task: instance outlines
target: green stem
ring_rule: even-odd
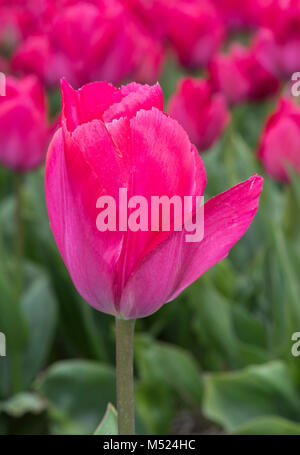
[[[133,366],[134,349],[133,348],[135,320],[127,320],[116,318],[116,353],[117,375],[117,400],[118,422],[118,431],[120,435],[135,435],[134,403],[134,389]]]
[[[17,281],[18,285],[17,287],[19,299],[22,293],[23,281],[23,221],[22,198],[22,174],[17,172],[16,172],[15,177],[15,186],[16,208],[16,244],[17,266]]]

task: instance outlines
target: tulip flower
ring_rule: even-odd
[[[210,84],[205,80],[189,78],[184,78],[179,83],[176,91],[169,101],[168,110],[169,114],[180,123],[188,134],[192,143],[196,145],[199,151],[204,151],[210,148],[219,137],[228,123],[230,115],[226,105],[225,99],[222,94],[213,94]]]
[[[129,11],[137,17],[141,22],[149,31],[153,35],[161,39],[166,37],[168,23],[170,16],[168,13],[169,9],[175,2],[175,0],[147,0],[147,3],[143,0],[124,0]]]
[[[267,121],[263,132],[261,138],[258,154],[263,163],[265,169],[268,174],[279,181],[285,182],[289,181],[288,166],[291,166],[294,170],[300,174],[300,108],[290,99],[282,97],[279,101],[275,111],[270,116]]]
[[[31,0],[24,2],[8,0],[2,0],[0,3],[0,40],[1,50],[8,54],[10,54],[22,40],[33,34],[37,33],[43,29],[49,17],[53,12],[54,8],[53,9],[54,0]]]
[[[116,316],[117,322],[117,375],[119,432],[124,433],[133,433],[132,342],[134,320],[154,313],[165,303],[174,299],[188,286],[207,270],[226,256],[231,248],[247,230],[257,210],[263,179],[256,175],[206,202],[204,206],[204,234],[199,241],[187,241],[186,236],[189,231],[187,225],[176,227],[174,222],[169,230],[159,229],[145,229],[136,222],[137,229],[127,229],[126,208],[121,206],[120,189],[132,200],[136,197],[149,202],[154,197],[180,198],[202,196],[206,185],[205,169],[201,159],[184,130],[177,122],[162,111],[163,103],[162,93],[159,85],[149,86],[132,83],[119,89],[105,82],[98,82],[86,85],[76,92],[66,81],[62,81],[62,126],[54,135],[47,155],[45,181],[46,199],[51,228],[61,255],[77,290],[88,303],[100,311]],[[107,198],[107,204],[115,201],[114,208],[119,212],[111,213],[113,229],[99,230],[97,221],[100,212],[99,198]],[[190,215],[195,215],[198,209],[195,204],[190,204]],[[148,207],[142,213],[148,215]],[[116,214],[119,221],[116,226]]]
[[[40,165],[43,161],[45,156],[49,138],[49,130],[47,120],[47,107],[45,94],[43,88],[37,79],[33,76],[29,76],[19,80],[9,76],[6,79],[6,95],[0,97],[0,163],[16,171],[28,171]]]
[[[189,68],[205,67],[222,45],[224,38],[224,28],[223,21],[213,3],[206,0],[179,0],[171,3],[168,12],[168,27],[167,34],[170,42],[176,53],[181,64]]]
[[[121,2],[104,0],[100,2],[73,2],[49,15],[48,22],[44,32],[34,34],[24,41],[13,55],[11,64],[13,70],[25,73],[34,73],[45,83],[49,86],[56,85],[61,77],[66,77],[73,85],[78,86],[90,81],[101,79],[115,83],[119,83],[124,79],[133,75],[147,82],[152,82],[157,79],[163,59],[163,52],[161,44],[148,33],[126,9]],[[81,46],[85,42],[85,51]]]
[[[255,52],[255,47],[245,48],[238,44],[234,44],[230,49],[229,54],[218,54],[213,60],[209,66],[210,79],[213,89],[223,93],[228,103],[232,105],[246,101],[258,101],[275,94],[279,88],[279,82],[277,78],[262,65]]]
[[[271,0],[265,8],[262,23],[263,27],[258,33],[256,37],[257,54],[262,64],[270,71],[278,77],[289,78],[293,72],[299,71],[300,47],[300,4],[298,0],[291,0],[285,1]]]
[[[244,1],[236,0],[213,0],[216,6],[220,11],[223,17],[226,24],[230,30],[250,29],[256,27],[257,27],[261,24],[264,8],[264,4],[265,0],[242,0]]]

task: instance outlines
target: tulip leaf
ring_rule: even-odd
[[[232,305],[232,312],[234,325],[237,333],[240,339],[246,343],[248,343],[258,347],[266,347],[266,333],[264,325],[260,319],[256,317],[242,305]]]
[[[113,402],[115,399],[115,373],[112,367],[92,361],[78,360],[66,360],[53,364],[46,372],[37,383],[36,387],[40,394],[46,398],[49,403],[49,414],[51,425],[52,434],[92,434],[96,427],[99,421],[99,416],[104,415],[108,401]]]
[[[0,253],[1,257],[0,268],[0,332],[4,333],[6,338],[7,350],[10,352],[18,352],[24,348],[28,338],[26,323],[22,313],[22,310],[13,285],[14,276],[10,267],[5,267],[5,252],[1,247],[1,238],[0,240]]]
[[[109,403],[103,418],[96,429],[94,433],[94,435],[117,435],[118,433],[117,412],[113,405]]]
[[[141,349],[137,349],[137,360],[143,380],[147,382],[155,382],[158,384],[165,384],[171,389],[176,391],[184,400],[196,406],[202,403],[203,383],[201,369],[192,355],[187,351],[181,348],[165,343],[150,341],[147,347],[145,346]]]
[[[144,380],[139,381],[135,387],[135,399],[136,405],[137,427],[139,423],[140,428],[139,433],[143,434],[147,433],[152,434],[169,434],[172,428],[171,429],[172,420],[176,411],[178,408],[178,403],[175,399],[173,390],[169,386],[164,383],[154,381],[149,378],[148,382]]]
[[[235,362],[237,354],[237,339],[234,327],[231,309],[229,300],[225,298],[209,284],[204,283],[200,284],[196,283],[195,290],[192,295],[193,303],[195,310],[195,316],[192,322],[192,329],[197,337],[199,337],[199,341],[203,347],[207,345],[214,349],[215,353],[222,358],[226,357],[229,362]]]
[[[33,283],[24,296],[22,303],[22,308],[30,336],[29,341],[22,354],[23,378],[23,385],[29,385],[39,371],[45,364],[54,338],[57,318],[57,304],[50,287],[48,279],[40,275]]]
[[[289,420],[276,416],[270,416],[268,417],[262,417],[252,420],[247,423],[236,428],[236,430],[232,433],[239,435],[300,435],[300,422],[293,422]]]
[[[277,228],[275,225],[271,231],[274,244],[274,253],[272,253],[272,258],[275,253],[285,284],[285,291],[286,312],[288,320],[288,339],[290,338],[290,334],[298,329],[300,322],[299,290],[300,292],[298,276],[292,258],[292,250],[287,240],[284,236],[282,230]]]
[[[251,366],[239,371],[227,373],[213,373],[206,376],[205,383],[204,404],[203,409],[204,413],[207,417],[223,426],[228,431],[235,431],[239,426],[244,425],[256,418],[268,417],[276,415],[285,419],[291,420],[300,421],[300,395],[293,382],[292,377],[286,365],[280,361],[274,361],[263,365]]]

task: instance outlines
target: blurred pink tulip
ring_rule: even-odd
[[[210,84],[205,80],[190,78],[184,78],[179,83],[176,91],[169,101],[168,110],[169,114],[181,124],[188,134],[191,142],[195,144],[200,151],[204,151],[210,148],[219,137],[228,123],[230,116],[223,94],[213,94]]]
[[[281,97],[275,111],[268,119],[261,137],[261,141],[258,153],[259,158],[262,160],[266,172],[274,178],[284,182],[289,181],[288,170],[288,164],[300,174],[300,107],[295,104],[291,99]]]
[[[0,41],[2,49],[9,53],[14,50],[16,46],[26,38],[32,35],[42,31],[47,24],[49,18],[55,10],[55,0],[29,0],[25,1],[9,0],[2,0],[0,3]]]
[[[261,23],[265,4],[265,0],[213,0],[217,8],[221,13],[227,26],[232,30],[249,28],[258,27]]]
[[[300,4],[299,0],[284,0],[286,1],[271,0],[265,10],[263,22],[264,28],[259,31],[256,38],[257,55],[263,65],[271,72],[279,77],[289,78],[293,72],[299,71],[300,51]]]
[[[42,163],[45,156],[49,138],[49,129],[47,121],[47,107],[45,94],[43,88],[37,79],[31,75],[20,80],[10,77],[6,77],[6,95],[0,97],[0,163],[12,169],[19,171],[26,171],[36,167]]]
[[[193,68],[206,66],[213,56],[219,49],[223,42],[224,38],[224,29],[223,22],[212,2],[205,0],[179,0],[177,1],[172,1],[168,11],[168,37],[171,44],[175,50],[182,65]]]
[[[238,44],[234,44],[230,49],[229,54],[218,54],[209,66],[209,71],[212,85],[215,90],[223,93],[229,104],[236,104],[248,100],[257,101],[275,94],[279,88],[279,82],[277,78],[262,66],[256,55],[253,47],[247,49]]]
[[[174,120],[162,112],[163,101],[160,85],[144,86],[133,83],[118,89],[105,82],[89,83],[76,92],[63,80],[62,85],[62,126],[53,137],[47,156],[45,182],[47,206],[52,230],[60,252],[77,290],[88,303],[100,311],[125,318],[138,318],[152,314],[165,303],[173,299],[208,269],[226,256],[231,248],[247,230],[257,210],[263,179],[257,175],[208,201],[204,206],[204,238],[199,242],[185,243],[185,231],[111,231],[101,232],[97,229],[96,220],[100,210],[95,207],[99,196],[110,195],[118,202],[119,188],[127,188],[129,195],[140,195],[149,200],[153,195],[182,196],[203,195],[206,182],[205,170],[201,159],[182,127]]]
[[[168,11],[171,5],[175,3],[175,0],[124,0],[128,8],[142,23],[149,31],[153,35],[161,39],[166,37],[169,18]]]
[[[100,79],[115,83],[119,83],[124,79],[136,74],[136,78],[141,78],[150,82],[157,80],[163,57],[163,52],[161,44],[144,30],[134,17],[130,15],[122,3],[117,0],[100,0],[87,2],[70,2],[63,8],[57,9],[56,14],[50,15],[49,22],[44,33],[37,33],[24,41],[12,58],[12,67],[14,71],[32,72],[48,85],[55,85],[63,75],[77,87],[87,82]]]

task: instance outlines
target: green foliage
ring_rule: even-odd
[[[252,366],[236,372],[230,373],[218,373],[206,375],[205,384],[205,397],[203,405],[203,410],[206,416],[222,425],[227,431],[238,431],[239,427],[252,422],[259,418],[275,416],[298,421],[300,420],[300,396],[292,380],[287,367],[283,362],[277,361],[258,366]]]
[[[60,361],[52,365],[37,383],[36,388],[49,403],[49,410],[51,431],[55,434],[91,434],[96,427],[99,421],[99,417],[105,413],[107,402],[115,402],[115,373],[112,367],[91,361],[77,360]]]
[[[118,433],[117,416],[117,412],[113,405],[110,402],[108,405],[104,416],[94,433],[94,435],[117,435]]]

